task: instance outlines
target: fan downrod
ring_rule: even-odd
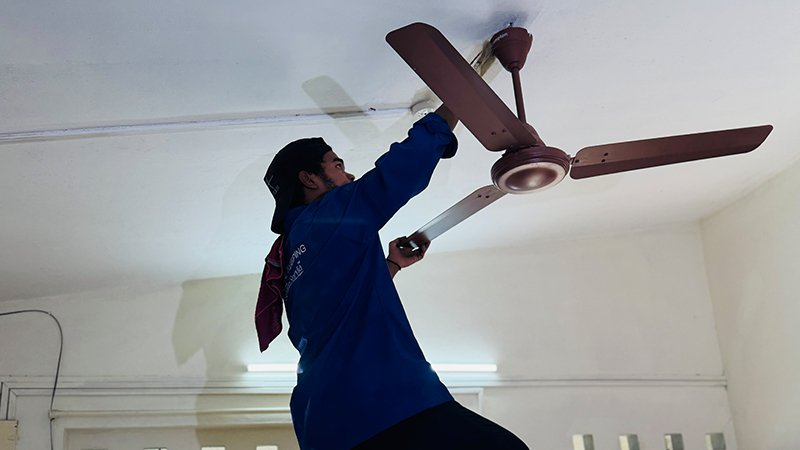
[[[517,115],[521,122],[526,122],[526,118],[525,113],[520,76],[520,71],[523,67],[525,63],[533,41],[533,37],[526,29],[518,27],[509,27],[495,34],[491,39],[492,52],[505,69],[511,73],[517,110]]]

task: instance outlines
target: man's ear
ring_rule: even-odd
[[[313,190],[319,187],[317,182],[313,175],[307,171],[300,171],[298,174],[298,178],[301,183],[305,187]]]

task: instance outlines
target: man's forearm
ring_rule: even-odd
[[[395,276],[400,270],[400,268],[397,264],[390,262],[387,259],[387,266],[392,280]]]

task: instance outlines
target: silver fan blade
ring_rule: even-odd
[[[415,249],[428,243],[461,222],[500,198],[506,194],[493,185],[489,185],[480,188],[475,191],[443,212],[414,233],[410,235],[406,242],[401,244],[401,246],[409,246]]]

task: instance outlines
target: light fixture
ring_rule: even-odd
[[[432,100],[426,99],[413,104],[411,108],[412,113],[416,119],[419,119],[430,113],[435,112],[436,106]]]
[[[438,373],[490,373],[497,372],[497,365],[493,364],[432,364],[432,369]]]
[[[497,364],[432,364],[432,369],[438,373],[492,373],[497,372]],[[297,373],[297,364],[247,364],[247,372],[270,373]]]
[[[254,372],[277,373],[296,373],[297,369],[297,364],[247,364],[247,372]]]

